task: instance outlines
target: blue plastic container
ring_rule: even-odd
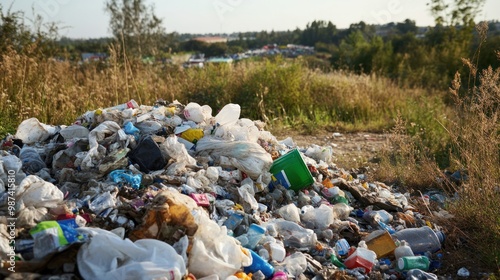
[[[270,278],[273,276],[274,272],[274,267],[271,265],[259,255],[252,250],[248,250],[251,252],[252,260],[252,264],[249,266],[244,268],[244,272],[248,274],[249,273],[254,273],[260,270],[266,277],[266,278]]]

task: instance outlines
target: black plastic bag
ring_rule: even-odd
[[[134,163],[138,164],[141,171],[147,173],[151,171],[159,170],[165,168],[166,162],[157,143],[149,135],[140,139],[140,140],[135,149],[132,150],[129,154],[129,159]]]

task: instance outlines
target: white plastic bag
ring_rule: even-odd
[[[186,269],[183,258],[178,254],[173,247],[166,243],[158,240],[150,239],[143,239],[133,242],[129,239],[122,239],[112,232],[96,228],[77,228],[78,232],[84,234],[91,236],[89,241],[82,245],[77,255],[77,262],[79,271],[84,279],[156,279],[181,280],[186,273]]]
[[[197,142],[196,151],[197,155],[210,155],[214,157],[224,156],[229,158],[231,164],[235,167],[246,173],[251,178],[255,180],[262,174],[269,170],[273,162],[271,155],[263,148],[258,144],[253,142],[239,141],[228,141],[218,140],[208,137],[204,137]]]
[[[28,206],[30,207],[25,207],[23,208],[18,212],[17,223],[16,225],[22,228],[31,228],[35,226],[40,222],[45,220],[50,219],[47,215],[48,211],[47,208],[43,207],[36,208],[32,206]]]
[[[177,136],[173,135],[174,136],[169,136],[161,145],[162,147],[167,153],[170,157],[174,159],[178,162],[183,162],[190,165],[194,165],[196,164],[196,160],[188,154],[188,153],[185,147],[182,143],[178,142],[178,140]]]
[[[285,258],[284,262],[286,269],[288,273],[296,277],[297,277],[304,272],[307,268],[307,260],[305,256],[300,252],[296,252],[291,255]]]
[[[321,204],[318,208],[314,208],[304,213],[301,217],[302,222],[307,226],[312,226],[317,229],[325,229],[329,227],[334,221],[334,213],[331,207],[323,204]]]
[[[205,215],[197,215],[197,219],[198,229],[193,238],[193,244],[190,252],[189,265],[188,270],[198,278],[208,276],[213,274],[218,275],[221,279],[225,279],[238,271],[243,267],[248,266],[252,263],[252,257],[244,252],[236,239],[228,235],[225,227],[221,227],[215,222]]]
[[[233,123],[229,123],[225,125],[218,128],[213,136],[226,140],[237,141],[242,141],[257,142],[259,135],[259,129],[255,126],[254,122],[248,119],[242,118],[244,119],[240,119]]]
[[[241,109],[240,105],[236,104],[229,103],[223,107],[215,117],[216,122],[221,126],[222,126],[234,123],[239,119],[241,111]]]
[[[219,177],[219,172],[217,168],[213,166],[211,166],[206,169],[206,173],[205,176],[213,183],[217,182],[217,181]]]
[[[37,142],[41,142],[46,140],[52,135],[56,134],[56,128],[39,122],[38,118],[31,118],[21,122],[21,123],[18,127],[16,132],[15,137],[23,141],[24,144],[33,144]]]
[[[25,173],[21,170],[22,168],[22,163],[20,159],[16,156],[12,155],[5,156],[0,156],[0,194],[7,190],[9,186],[8,178],[9,174],[9,170],[11,173],[15,173],[15,182],[17,186],[22,181],[26,177]]]
[[[59,203],[63,201],[64,195],[56,186],[49,182],[47,182],[35,175],[29,175],[21,182],[17,190],[16,197],[17,203],[22,204],[27,207],[32,206],[38,208],[42,207],[51,208],[55,208]]]
[[[300,212],[298,208],[295,204],[291,203],[290,204],[283,206],[282,207],[278,209],[278,213],[283,219],[297,223],[301,222],[300,221]]]
[[[246,184],[238,188],[238,192],[241,198],[240,202],[244,208],[245,212],[256,211],[259,207],[257,200],[255,198],[255,194],[252,186],[248,184]]]
[[[186,119],[189,120],[199,123],[204,121],[204,115],[203,108],[197,103],[192,102],[187,104],[183,111],[183,113]]]

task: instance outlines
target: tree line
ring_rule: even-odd
[[[182,52],[203,52],[207,56],[217,56],[237,53],[271,44],[282,46],[288,44],[297,44],[316,47],[316,57],[306,59],[313,66],[321,65],[323,70],[346,70],[361,74],[376,74],[390,77],[401,85],[447,88],[457,70],[464,70],[461,58],[471,58],[480,70],[489,66],[498,67],[500,63],[496,56],[500,42],[500,22],[490,21],[487,26],[488,39],[483,42],[473,19],[482,8],[485,0],[429,0],[429,9],[435,19],[435,26],[418,27],[414,20],[408,19],[402,22],[394,22],[383,25],[371,25],[364,22],[354,23],[345,29],[339,29],[330,21],[315,20],[302,29],[282,31],[273,31],[247,32],[232,34],[233,39],[225,43],[209,44],[193,40],[196,34],[166,33],[160,18],[155,15],[153,6],[146,6],[144,0],[108,0],[105,5],[110,18],[110,28],[114,37],[93,39],[77,39],[61,38],[56,40],[57,26],[52,24],[49,29],[30,32],[22,22],[20,13],[8,11],[1,13],[0,28],[0,52],[5,51],[7,47],[20,49],[36,41],[41,51],[51,56],[78,61],[82,52],[107,53],[111,44],[117,46],[131,57],[153,57],[163,59]],[[217,34],[225,36],[229,34]]]

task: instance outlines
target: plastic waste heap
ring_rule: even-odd
[[[400,279],[405,277],[437,279],[434,274],[441,264],[443,232],[412,205],[412,196],[380,182],[374,182],[361,170],[345,170],[335,164],[335,142],[343,137],[341,133],[333,133],[330,144],[322,146],[311,143],[306,147],[297,146],[290,137],[280,141],[265,129],[266,123],[241,117],[241,105],[229,103],[215,111],[209,106],[191,102],[184,104],[159,100],[151,105],[141,105],[132,100],[119,105],[87,111],[70,124],[44,124],[34,117],[20,123],[15,134],[6,136],[0,143],[0,275],[9,277],[14,266],[17,272],[33,273],[15,277],[38,277],[60,279],[141,279],[258,280],[367,278]],[[16,216],[16,231],[9,228],[9,218]]]

